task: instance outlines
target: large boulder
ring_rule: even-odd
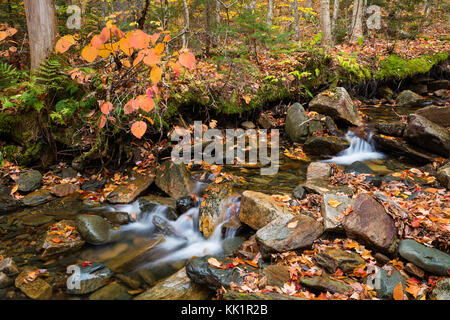
[[[315,240],[320,237],[323,231],[322,225],[313,218],[300,214],[291,218],[289,216],[285,217],[281,217],[269,223],[265,226],[257,231],[256,238],[258,245],[263,256],[267,256],[271,253],[278,252],[282,252],[310,247]]]
[[[192,180],[190,176],[189,172],[187,168],[183,163],[179,164],[176,164],[169,160],[167,160],[161,164],[156,173],[156,178],[155,182],[158,187],[163,191],[174,199],[178,199],[188,195],[195,190],[195,184]]]
[[[80,233],[85,241],[91,244],[96,245],[100,245],[109,242],[113,226],[109,223],[103,218],[97,215],[81,214],[76,217],[76,225],[77,229]]]
[[[41,186],[41,182],[42,176],[40,172],[36,170],[31,170],[20,174],[17,182],[18,186],[18,190],[25,193],[30,192],[35,190]]]
[[[353,196],[353,189],[346,185],[335,185],[331,184],[328,180],[320,179],[315,179],[313,180],[309,180],[299,186],[303,187],[308,193],[313,193],[322,195],[328,193],[336,194],[338,193],[342,193],[349,196]]]
[[[286,132],[290,138],[294,142],[303,142],[309,134],[307,119],[308,120],[305,110],[300,103],[293,103],[288,110],[285,123],[285,128]]]
[[[344,216],[344,214],[349,206],[353,206],[354,200],[349,197],[345,196],[340,196],[333,194],[324,194],[322,198],[321,207],[321,214],[323,218],[324,230],[327,231],[343,231],[341,221]]]
[[[449,127],[450,125],[450,106],[438,106],[432,105],[427,107],[426,107],[415,111],[415,113],[443,127]]]
[[[408,106],[413,107],[420,106],[423,100],[423,97],[417,94],[410,90],[404,90],[398,95],[396,100],[396,104],[400,106]]]
[[[350,142],[343,137],[329,136],[312,136],[314,137],[309,137],[306,141],[304,145],[303,150],[309,154],[318,155],[333,155],[342,151],[350,147]]]
[[[448,163],[437,170],[437,179],[441,185],[445,188],[450,189],[450,163]]]
[[[334,121],[346,124],[347,125],[353,125],[357,126],[361,124],[361,120],[358,114],[358,111],[351,98],[345,88],[341,87],[338,87],[333,90],[323,92],[316,96],[309,104],[309,110],[318,112],[318,113],[330,116]]]
[[[392,253],[396,250],[397,230],[392,219],[386,212],[384,207],[371,196],[366,193],[358,195],[353,206],[353,211],[351,212],[342,219],[342,224],[348,236],[362,241],[372,246],[385,252]]]
[[[272,221],[281,217],[291,219],[293,216],[286,208],[281,206],[269,195],[263,193],[246,190],[242,193],[241,204],[239,217],[241,222],[251,227],[252,229],[257,230],[265,226]]]
[[[405,132],[406,138],[411,144],[416,145],[431,152],[433,152],[444,157],[450,157],[450,131],[417,114],[413,114],[408,117],[408,125]]]
[[[169,277],[157,283],[151,288],[138,296],[133,300],[206,300],[212,292],[208,289],[190,280],[186,273],[186,268],[182,268],[177,272]]]
[[[203,201],[200,207],[199,229],[207,239],[211,236],[218,225],[222,223],[226,219],[232,217],[227,217],[227,211],[230,206],[233,206],[233,199],[239,195],[234,192],[232,184],[225,183],[220,185],[212,185],[206,189],[205,199]],[[235,212],[236,216],[239,213]]]
[[[81,237],[79,233],[76,229],[76,225],[75,221],[71,220],[63,220],[56,223],[50,227],[46,234],[45,238],[41,247],[43,250],[42,257],[46,257],[71,251],[75,251],[81,248],[85,242]]]
[[[434,274],[443,276],[447,276],[450,269],[450,255],[447,254],[437,249],[433,248],[427,247],[411,239],[405,239],[400,242],[399,247],[399,252],[400,256],[416,265],[424,270]]]
[[[149,174],[147,175],[140,175],[132,177],[123,185],[116,187],[112,192],[108,194],[107,199],[110,203],[119,204],[125,204],[129,203],[133,201],[140,195],[147,190],[148,187],[153,183],[154,179],[154,174]]]
[[[307,170],[307,180],[322,179],[328,179],[330,178],[332,169],[330,164],[322,162],[313,162],[308,165]]]
[[[284,265],[280,265],[279,264],[275,265],[270,265],[265,267],[262,272],[265,277],[266,277],[267,281],[267,285],[272,286],[277,286],[282,288],[286,282],[289,282],[291,278],[290,275],[289,267]]]

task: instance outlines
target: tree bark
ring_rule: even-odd
[[[330,5],[329,0],[321,0],[320,3],[320,18],[322,33],[322,44],[326,47],[331,47],[333,44],[331,32],[330,10]]]
[[[364,0],[354,0],[353,10],[352,15],[352,24],[350,42],[352,43],[356,43],[363,35],[363,27],[362,20],[364,9]]]
[[[26,14],[31,60],[31,71],[35,71],[48,56],[49,53],[53,50],[56,39],[57,30],[56,19],[56,13],[54,0],[24,0]]]
[[[331,29],[333,34],[335,31],[336,26],[338,17],[339,9],[339,0],[334,0],[334,6],[333,13],[332,24]]]
[[[184,16],[184,26],[183,33],[182,37],[183,47],[187,47],[187,45],[186,34],[189,32],[190,26],[189,11],[187,3],[187,0],[183,0]]]
[[[299,41],[299,13],[298,4],[298,0],[294,0],[293,4],[294,8],[294,24],[295,40],[298,41]]]
[[[142,10],[140,18],[138,20],[138,25],[139,29],[143,30],[146,19],[147,12],[150,4],[150,0],[145,0],[144,6]]]
[[[267,24],[272,25],[273,21],[273,0],[268,0],[268,4],[267,19]]]
[[[221,4],[219,0],[216,0],[216,23],[219,25],[221,21]]]

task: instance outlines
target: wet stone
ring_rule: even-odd
[[[360,258],[362,257],[356,253],[334,248],[328,248],[315,255],[314,259],[318,264],[324,268],[330,273],[335,273],[339,269],[346,273],[352,273],[354,269],[361,265],[365,263],[364,259]]]
[[[300,279],[300,283],[304,286],[308,287],[315,290],[334,293],[345,293],[353,291],[352,287],[348,284],[342,281],[333,279],[328,274],[323,273],[321,276],[303,277]]]
[[[153,183],[154,179],[154,175],[150,174],[144,176],[140,175],[135,177],[131,177],[126,183],[125,185],[121,185],[115,188],[112,192],[108,194],[107,199],[110,203],[117,204],[127,204],[134,201],[137,197],[143,193]]]
[[[405,239],[400,242],[399,249],[399,253],[401,257],[405,259],[419,267],[433,274],[444,276],[448,276],[448,270],[450,270],[450,255],[447,254],[437,249],[433,248],[427,247],[411,239]]]
[[[27,296],[32,299],[37,300],[47,300],[51,298],[52,294],[52,288],[46,281],[39,277],[36,278],[32,281],[27,280],[29,276],[29,273],[36,269],[26,269],[16,277],[15,282],[15,286],[23,292]]]
[[[192,180],[189,172],[187,168],[183,163],[179,164],[176,164],[168,160],[161,164],[156,173],[156,177],[155,182],[158,187],[168,195],[175,199],[178,199],[188,195],[193,192],[195,188],[195,184]]]
[[[222,243],[222,248],[224,252],[224,254],[228,256],[232,256],[241,246],[245,240],[244,238],[240,237],[235,237],[231,238],[226,238]]]
[[[207,299],[211,292],[210,290],[205,287],[195,283],[189,279],[186,273],[186,268],[182,268],[177,272],[169,277],[157,283],[151,288],[145,292],[136,297],[135,300],[203,300]]]
[[[431,294],[431,297],[436,300],[450,300],[450,278],[445,278],[438,281]]]
[[[11,197],[8,193],[0,191],[0,215],[7,214],[15,211],[20,208],[18,201],[17,201]]]
[[[84,191],[96,191],[103,188],[105,186],[107,179],[105,178],[101,180],[97,180],[95,179],[83,181],[83,182],[81,185],[81,189]]]
[[[47,232],[47,233],[41,248],[43,248],[42,257],[48,257],[57,254],[65,253],[71,251],[75,251],[81,248],[85,243],[78,232],[75,227],[76,223],[72,220],[63,220],[51,226]]]
[[[402,276],[400,272],[394,269],[390,273],[381,267],[376,274],[372,277],[368,277],[367,284],[375,289],[377,293],[377,297],[382,298],[392,299],[393,295],[394,289],[401,281],[403,288],[406,288],[406,279]]]
[[[29,192],[33,191],[41,186],[41,182],[42,176],[40,172],[36,170],[31,170],[20,174],[17,182],[18,184],[18,190],[21,192]]]
[[[75,272],[71,275],[71,279],[67,283],[71,285],[67,289],[67,293],[72,294],[76,294],[80,295],[93,292],[102,287],[106,285],[113,274],[110,269],[101,263],[96,262],[92,262],[91,265],[84,266],[80,264],[74,266]]]
[[[349,206],[353,206],[354,200],[346,196],[340,196],[333,194],[324,194],[322,199],[321,206],[321,212],[323,219],[324,227],[325,231],[344,231],[341,222],[344,215],[343,214]],[[332,201],[337,201],[341,203],[336,206]],[[330,205],[331,202],[334,205]]]
[[[80,233],[85,241],[91,244],[98,245],[107,243],[110,239],[110,233],[112,229],[112,225],[103,218],[99,216],[95,215],[82,214],[76,217],[76,223],[77,229]]]
[[[14,282],[14,280],[8,277],[5,273],[1,272],[0,273],[0,289],[11,286]]]
[[[93,293],[89,296],[89,300],[130,300],[132,296],[126,291],[128,291],[126,287],[117,283],[111,283],[101,288]]]
[[[54,195],[58,197],[64,197],[72,194],[77,192],[79,189],[79,185],[71,184],[57,184],[52,187],[51,192]]]
[[[326,179],[330,178],[331,174],[331,168],[330,164],[321,162],[313,162],[308,165],[307,170],[307,180],[322,179]]]
[[[30,215],[23,218],[22,221],[23,224],[28,226],[37,227],[50,223],[54,221],[54,218],[51,217],[46,215],[32,214],[34,215]]]
[[[267,284],[270,286],[277,286],[282,288],[286,282],[290,281],[290,274],[289,270],[287,266],[279,265],[270,265],[266,267],[265,267],[262,272],[264,276],[266,276],[267,280]]]
[[[189,260],[186,265],[186,273],[193,282],[201,285],[205,285],[211,289],[215,290],[222,287],[229,288],[231,283],[242,284],[242,278],[239,272],[235,268],[225,269],[219,269],[212,266],[208,263],[208,259],[212,257],[226,265],[231,261],[222,256],[214,256],[208,255],[203,257],[197,257]],[[255,272],[257,269],[250,266],[247,266],[250,272]]]
[[[30,193],[23,198],[21,199],[22,203],[26,206],[38,206],[46,203],[52,200],[53,198],[52,194],[46,189],[40,189]]]
[[[4,258],[0,260],[0,272],[1,272],[8,276],[13,276],[18,274],[19,272],[16,264],[12,258]]]

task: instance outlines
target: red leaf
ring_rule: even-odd
[[[147,124],[143,121],[138,121],[134,122],[131,128],[131,131],[133,135],[139,139],[143,138],[142,137],[145,133],[147,129]]]

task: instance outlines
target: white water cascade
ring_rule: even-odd
[[[325,160],[325,162],[332,162],[338,164],[344,165],[348,165],[356,161],[363,161],[368,160],[381,159],[385,157],[383,153],[376,151],[375,147],[371,140],[371,135],[369,136],[368,141],[362,139],[352,132],[348,131],[346,135],[346,139],[350,142],[350,147],[344,150],[339,153],[334,157],[328,160]]]
[[[123,212],[136,217],[135,221],[129,224],[120,227],[115,233],[115,239],[122,239],[131,238],[138,236],[151,237],[157,230],[154,223],[155,216],[166,225],[171,231],[169,235],[164,235],[164,242],[163,242],[151,250],[156,253],[157,259],[149,261],[147,263],[137,266],[136,269],[147,268],[158,265],[180,261],[191,258],[193,256],[215,255],[223,252],[222,243],[225,238],[235,237],[236,229],[224,228],[224,224],[237,215],[240,209],[240,202],[238,197],[232,197],[226,203],[223,218],[223,222],[218,225],[211,236],[206,240],[198,229],[199,211],[199,203],[194,207],[186,211],[175,220],[168,220],[165,214],[166,206],[157,206],[149,212],[141,211],[137,201],[128,205],[117,205],[108,209]]]

